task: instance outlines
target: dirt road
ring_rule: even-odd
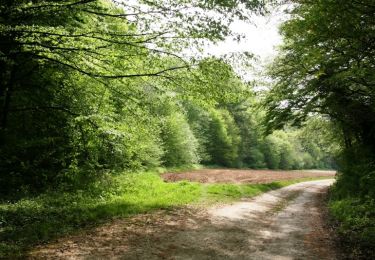
[[[150,214],[146,214],[123,220],[117,220],[95,229],[78,235],[62,239],[46,246],[39,247],[29,254],[32,259],[55,258],[78,259],[216,259],[336,259],[329,232],[324,227],[320,205],[321,196],[334,180],[319,180],[292,185],[275,191],[269,192],[249,200],[207,209],[192,207],[187,207],[171,211],[161,211]]]

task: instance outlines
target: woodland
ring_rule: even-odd
[[[21,255],[27,248],[93,222],[119,215],[126,215],[149,210],[151,205],[133,198],[134,205],[126,210],[106,204],[122,192],[146,193],[150,187],[159,187],[161,192],[176,199],[175,204],[188,203],[197,191],[195,185],[185,183],[168,186],[160,181],[156,172],[206,167],[297,170],[302,169],[338,169],[336,184],[330,189],[329,207],[331,216],[343,241],[356,250],[371,250],[375,239],[375,3],[371,0],[301,0],[279,1],[245,0],[142,0],[132,1],[110,0],[0,0],[0,257]],[[268,8],[286,3],[291,6],[287,11],[290,17],[280,28],[283,41],[276,58],[265,67],[261,77],[255,80],[246,80],[238,69],[251,70],[256,58],[250,53],[236,53],[220,56],[204,56],[202,46],[232,37],[241,42],[241,36],[231,33],[230,26],[234,20],[251,21],[251,15],[267,15]],[[172,198],[164,196],[161,205]]]

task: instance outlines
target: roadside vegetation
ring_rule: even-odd
[[[79,190],[68,192],[49,192],[33,197],[27,197],[12,203],[0,203],[0,212],[2,228],[0,232],[0,257],[16,257],[23,256],[27,250],[33,246],[46,242],[64,235],[82,231],[85,228],[89,228],[114,218],[125,217],[154,210],[182,206],[187,204],[204,205],[209,205],[219,202],[228,202],[242,198],[249,198],[271,190],[280,188],[298,182],[318,179],[320,178],[307,178],[283,181],[277,181],[266,184],[203,184],[185,181],[170,183],[165,183],[157,172],[141,172],[121,174],[115,177],[109,175],[99,181],[92,183],[83,190]]]
[[[160,167],[177,168],[190,167],[196,164],[238,167],[281,169],[335,168],[332,149],[327,147],[320,139],[309,140],[303,130],[290,128],[264,136],[262,121],[264,111],[253,89],[255,84],[244,80],[233,70],[233,60],[229,57],[183,57],[183,50],[197,51],[204,41],[216,42],[230,35],[229,27],[232,16],[246,21],[253,13],[264,13],[264,5],[257,1],[244,3],[213,1],[141,1],[132,3],[104,0],[75,1],[10,1],[4,0],[0,9],[1,54],[0,129],[0,250],[2,255],[21,254],[28,247],[113,217],[117,217],[214,198],[218,200],[251,196],[270,189],[281,187],[285,183],[246,186],[226,185],[206,186],[194,183],[164,183],[158,175],[150,173],[132,174]],[[235,59],[245,63],[252,61],[251,55],[236,54]],[[183,12],[184,8],[195,8],[196,13]],[[218,16],[207,16],[208,11],[216,12]]]
[[[272,81],[246,81],[239,72],[239,67],[251,70],[251,64],[257,62],[250,53],[236,53],[220,56],[205,56],[200,52],[205,44],[218,42],[229,37],[241,40],[241,36],[230,31],[233,20],[249,21],[253,15],[264,15],[267,11],[266,1],[214,1],[155,0],[151,1],[71,0],[64,1],[52,0],[0,0],[0,218],[0,249],[5,254],[23,251],[27,247],[106,219],[204,200],[208,197],[218,199],[247,197],[285,184],[239,186],[227,184],[165,183],[154,173],[132,174],[136,172],[146,172],[159,167],[182,168],[197,164],[237,168],[272,169],[339,169],[339,176],[333,189],[330,204],[332,216],[338,221],[339,231],[344,239],[366,251],[375,243],[375,216],[374,212],[375,190],[375,61],[374,4],[372,0],[343,1],[337,0],[291,0],[290,17],[281,27],[284,42],[277,57],[269,67],[266,75]]]

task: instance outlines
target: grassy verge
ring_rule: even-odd
[[[305,181],[308,181],[324,179],[330,179],[330,177],[317,177],[315,178],[311,177],[306,178],[302,178],[289,180],[276,181],[271,183],[261,184],[210,184],[202,185],[203,194],[200,200],[204,203],[212,203],[222,201],[228,202],[242,198],[250,198],[265,192],[277,189],[297,183]]]
[[[31,198],[25,198],[16,202],[1,202],[0,207],[0,258],[22,256],[27,249],[33,246],[63,235],[74,232],[82,228],[98,224],[114,217],[122,217],[153,210],[194,203],[212,203],[218,201],[225,201],[238,199],[244,197],[251,197],[270,190],[280,188],[301,181],[312,180],[312,178],[275,182],[267,184],[240,185],[230,184],[214,184],[206,185],[184,181],[176,183],[164,183],[157,173],[125,174],[108,178],[96,183],[84,190],[72,192],[51,192]]]
[[[163,167],[158,167],[150,171],[155,172],[161,174],[163,173],[170,172],[176,173],[189,171],[203,169],[208,168],[208,166],[199,164],[195,164],[191,165],[185,165],[177,167],[167,167],[169,168]]]

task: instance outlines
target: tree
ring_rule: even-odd
[[[21,189],[23,185],[37,189],[57,185],[64,180],[69,179],[79,183],[107,169],[142,167],[158,164],[163,153],[160,147],[160,128],[152,104],[159,101],[154,95],[182,89],[182,85],[176,86],[177,70],[183,75],[194,63],[177,55],[188,44],[206,39],[216,41],[230,34],[228,27],[234,15],[246,19],[250,12],[263,9],[260,1],[225,2],[221,1],[138,1],[78,0],[59,1],[55,0],[18,1],[0,0],[0,7],[0,104],[0,169],[3,173],[0,178],[1,192],[11,189]],[[208,15],[208,10],[220,13],[219,17]],[[137,145],[140,139],[143,144]]]
[[[331,1],[298,1],[292,13],[292,19],[282,26],[281,31],[285,39],[279,58],[272,66],[270,73],[274,78],[276,82],[267,101],[269,114],[266,119],[271,127],[278,128],[286,121],[291,121],[298,124],[313,113],[325,114],[340,124],[343,129],[347,145],[351,143],[353,138],[363,143],[374,144],[374,137],[372,129],[374,125],[374,93],[373,89],[374,79],[374,35],[372,15],[375,7],[371,1],[362,0],[345,2],[333,0]]]
[[[163,157],[163,161],[166,166],[172,166],[191,165],[199,163],[200,160],[197,149],[198,147],[198,142],[190,128],[190,127],[186,119],[182,114],[177,112],[173,112],[172,114],[168,115],[164,123],[163,131],[162,136],[165,152]]]
[[[354,160],[357,165],[368,165],[360,169],[351,169],[342,165],[346,176],[354,176],[350,182],[353,186],[348,190],[357,191],[361,190],[359,180],[368,174],[366,167],[372,167],[375,156],[375,94],[374,90],[375,78],[375,41],[374,18],[375,6],[371,0],[345,1],[334,0],[326,1],[316,1],[302,0],[296,2],[291,14],[291,19],[283,24],[281,28],[284,40],[280,55],[271,67],[270,74],[276,82],[266,100],[268,113],[265,119],[268,124],[268,129],[279,129],[288,122],[298,126],[308,118],[318,113],[324,115],[340,127],[344,141],[346,153],[350,152],[350,161]]]

